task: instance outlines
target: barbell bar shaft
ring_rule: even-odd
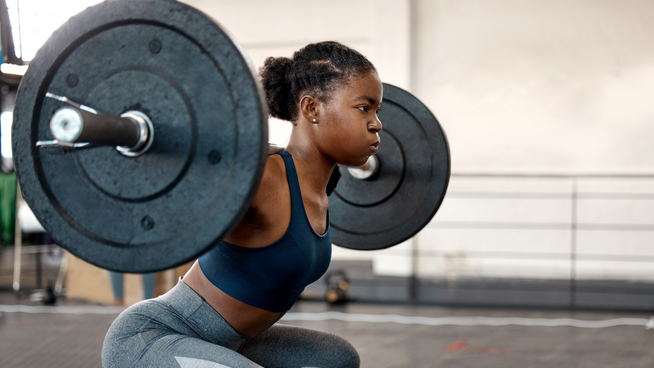
[[[154,133],[152,125],[145,114],[134,111],[126,112],[120,116],[98,113],[93,113],[87,110],[73,106],[67,106],[59,109],[54,113],[50,121],[50,130],[56,140],[70,145],[84,143],[95,145],[103,145],[116,146],[124,155],[135,156],[134,152],[144,152],[144,146]],[[353,167],[347,167],[351,175],[358,179],[364,180],[373,178],[379,168],[378,160],[373,154],[364,165]],[[273,154],[284,150],[284,146],[269,143],[268,154]]]
[[[142,139],[141,126],[135,117],[130,114],[126,116],[115,116],[106,114],[94,113],[72,106],[66,106],[56,111],[53,115],[50,122],[50,129],[56,141],[64,144],[87,143],[95,145],[106,145],[122,147],[135,147]],[[284,150],[285,146],[269,143],[268,154],[273,154]],[[152,128],[146,127],[148,136],[152,134]]]

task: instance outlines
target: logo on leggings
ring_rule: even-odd
[[[181,368],[230,368],[229,366],[201,359],[174,356]]]

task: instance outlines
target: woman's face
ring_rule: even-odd
[[[332,94],[327,103],[322,103],[319,107],[318,116],[321,121],[317,125],[317,143],[323,153],[339,164],[350,166],[363,165],[369,157],[375,153],[380,142],[379,133],[382,129],[382,125],[377,116],[382,101],[383,93],[382,83],[376,73],[368,73],[354,78],[348,83],[342,83]]]

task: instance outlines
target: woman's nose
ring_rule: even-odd
[[[373,121],[369,125],[369,131],[375,133],[377,133],[381,131],[382,129],[382,124],[378,117],[375,117]]]

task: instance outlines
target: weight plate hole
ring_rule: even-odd
[[[79,82],[79,77],[75,74],[69,74],[66,78],[66,84],[71,88],[75,87]]]
[[[154,226],[154,221],[151,217],[147,216],[146,216],[141,220],[141,224],[145,231],[146,230],[151,230]]]
[[[212,164],[216,164],[221,161],[221,156],[220,152],[216,150],[213,150],[209,152],[208,157],[208,161]]]
[[[161,51],[162,47],[161,41],[157,39],[153,39],[149,44],[149,48],[150,52],[154,54],[158,54]]]

